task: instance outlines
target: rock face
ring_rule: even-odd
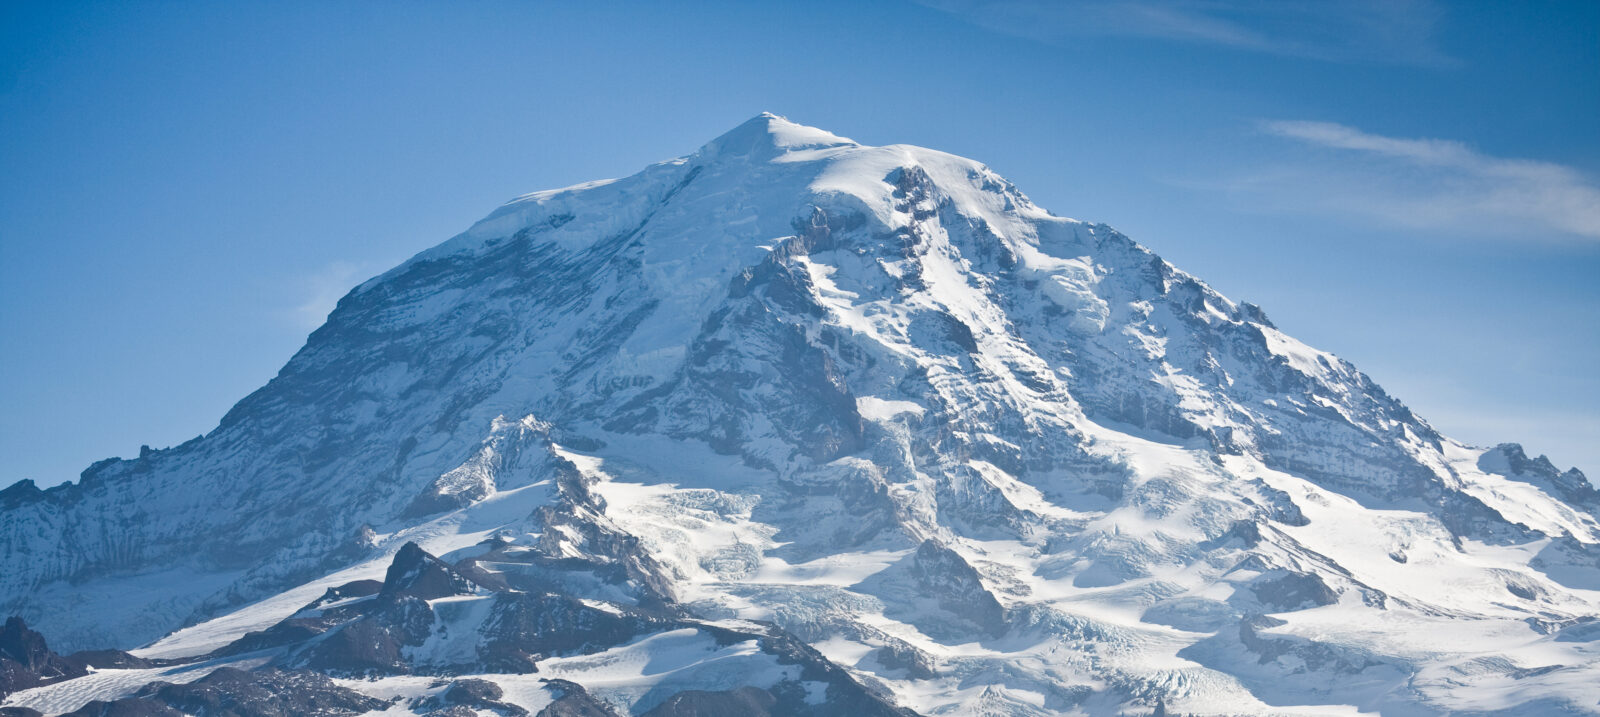
[[[140,669],[152,667],[152,662],[118,650],[103,650],[85,651],[63,656],[50,649],[43,635],[30,629],[20,617],[12,616],[0,628],[0,700],[15,692],[83,677],[93,669]]]
[[[70,648],[136,648],[144,661],[12,695],[6,706],[69,713],[99,695],[107,710],[174,710],[178,692],[117,693],[132,681],[259,691],[289,679],[334,678],[328,711],[364,710],[355,697],[418,713],[802,714],[1168,712],[1596,710],[1600,505],[1589,481],[1509,444],[1485,451],[1446,439],[1348,363],[1283,334],[1258,307],[1229,300],[1109,227],[1052,216],[982,164],[916,146],[871,147],[763,114],[699,149],[628,178],[530,194],[505,205],[463,234],[354,289],[271,383],[239,402],[212,433],[183,445],[92,465],[77,482],[42,490],[28,481],[0,491],[0,604]],[[215,686],[219,664],[251,676]]]
[[[49,649],[43,636],[29,629],[20,617],[10,617],[0,629],[0,697],[24,689],[82,676],[87,674],[87,665],[79,661],[62,657]]]

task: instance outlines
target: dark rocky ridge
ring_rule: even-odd
[[[282,717],[355,715],[387,708],[390,704],[337,685],[321,674],[307,671],[285,671],[269,668],[250,671],[221,667],[190,684],[151,683],[141,688],[132,696],[109,702],[94,701],[71,713],[68,717],[178,717],[184,715],[199,717]]]
[[[60,655],[50,649],[43,635],[30,629],[20,617],[12,616],[0,628],[0,700],[17,691],[85,676],[91,668],[104,669],[122,669],[150,667],[156,663],[116,650],[102,650],[82,651],[66,656]]]
[[[482,584],[466,576],[480,557],[469,557],[454,566],[408,542],[393,558],[383,582],[356,581],[335,588],[269,629],[251,633],[214,652],[188,661],[151,662],[117,651],[86,652],[63,658],[49,650],[41,636],[13,617],[0,632],[0,675],[8,692],[86,676],[89,667],[127,669],[253,656],[271,656],[261,667],[242,669],[224,664],[190,684],[153,681],[130,696],[108,702],[94,701],[71,713],[75,717],[122,717],[194,715],[201,717],[274,717],[296,715],[354,715],[391,705],[334,683],[327,676],[437,675],[449,681],[440,693],[411,705],[420,713],[453,717],[488,711],[507,717],[526,717],[529,711],[504,701],[502,688],[486,680],[452,676],[483,673],[532,674],[546,657],[595,653],[655,633],[688,629],[704,633],[723,646],[752,640],[779,663],[798,667],[801,680],[826,684],[826,700],[821,706],[809,704],[806,688],[790,680],[768,687],[748,686],[727,694],[693,691],[665,696],[652,715],[725,714],[728,705],[759,704],[769,711],[752,714],[908,717],[913,714],[867,689],[813,649],[773,625],[754,632],[715,626],[665,611],[615,605],[600,609],[563,593],[552,583],[542,593]],[[410,652],[441,628],[435,601],[466,596],[492,602],[479,636],[477,658],[469,663],[417,662]],[[618,717],[617,712],[573,681],[546,680],[555,700],[537,714],[542,717]],[[7,708],[6,717],[38,714],[23,708]]]

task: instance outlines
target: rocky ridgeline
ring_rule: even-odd
[[[0,694],[86,677],[91,669],[118,670],[203,666],[202,677],[180,685],[155,679],[120,700],[90,702],[70,713],[76,717],[268,715],[354,715],[391,708],[394,701],[374,698],[329,679],[421,674],[437,679],[428,696],[410,699],[404,706],[420,714],[449,717],[489,713],[517,717],[532,714],[522,707],[502,701],[503,689],[492,682],[464,676],[490,673],[536,675],[541,661],[554,656],[593,654],[655,634],[685,630],[702,633],[721,645],[749,643],[780,665],[792,665],[796,679],[719,691],[685,690],[666,696],[644,715],[850,715],[902,717],[912,714],[862,686],[845,672],[775,625],[746,624],[737,628],[697,621],[673,610],[645,610],[581,600],[562,593],[515,590],[471,580],[481,556],[454,567],[409,542],[395,556],[384,581],[358,581],[339,586],[267,630],[250,633],[208,654],[182,660],[150,661],[117,651],[85,652],[63,657],[49,650],[43,637],[12,617],[0,634]],[[615,708],[591,696],[580,683],[556,679],[540,681],[554,698],[536,714],[540,717],[616,717]],[[419,648],[465,626],[476,645],[468,660],[439,660]],[[483,602],[481,621],[469,626],[450,620],[439,611],[461,607],[460,599]],[[0,715],[15,717],[41,714],[28,708],[7,707]],[[504,560],[491,551],[482,555]]]

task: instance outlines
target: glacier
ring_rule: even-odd
[[[55,649],[129,652],[80,654],[83,676],[42,678],[6,696],[2,708],[60,714],[112,703],[184,711],[203,695],[325,694],[333,712],[552,714],[988,714],[1559,714],[1600,712],[1600,495],[1578,470],[1563,471],[1514,444],[1474,448],[1442,435],[1346,361],[1287,336],[1257,306],[1232,301],[1108,226],[1054,216],[980,162],[910,145],[871,146],[763,113],[687,155],[628,176],[517,197],[459,235],[354,288],[273,380],[238,403],[209,434],[178,446],[95,463],[77,481],[42,490],[27,480],[0,491],[0,613],[19,616]]]

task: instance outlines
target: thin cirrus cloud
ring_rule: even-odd
[[[1222,47],[1231,49],[1336,62],[1382,63],[1432,67],[1454,66],[1458,62],[1440,49],[1434,35],[1443,11],[1433,0],[1346,0],[1339,2],[1257,2],[1242,0],[1172,0],[1156,2],[1145,0],[916,0],[922,4],[996,31],[1051,43],[1077,36],[1133,37]]]
[[[310,330],[322,325],[339,300],[355,286],[372,273],[374,266],[373,262],[360,262],[334,261],[324,266],[312,274],[300,279],[300,303],[284,313],[285,317],[298,328]]]
[[[1331,122],[1271,120],[1258,124],[1264,133],[1291,142],[1271,165],[1246,172],[1217,184],[1237,200],[1259,209],[1358,214],[1398,227],[1520,238],[1576,238],[1600,241],[1600,186],[1582,172],[1556,163],[1489,156],[1453,140],[1385,137]]]

